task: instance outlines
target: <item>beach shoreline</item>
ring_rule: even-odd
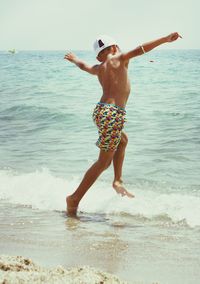
[[[199,245],[198,241],[199,232],[198,228],[194,229],[188,227],[184,224],[177,224],[163,219],[162,226],[158,221],[139,219],[133,216],[126,215],[94,214],[79,213],[79,219],[65,217],[62,212],[54,211],[44,211],[25,206],[14,204],[1,200],[0,207],[0,232],[0,249],[1,255],[7,255],[7,258],[0,258],[2,267],[4,267],[8,261],[16,263],[16,256],[23,256],[21,260],[23,263],[24,259],[31,259],[30,263],[34,262],[45,278],[60,266],[64,269],[70,269],[87,268],[81,271],[94,277],[100,273],[98,271],[104,272],[116,277],[123,283],[131,283],[150,284],[154,283],[187,284],[196,284],[196,279],[199,279],[199,256],[198,251]],[[1,277],[0,283],[16,283],[11,281],[24,273],[27,280],[20,283],[31,283],[31,274],[23,271],[4,270],[0,270]],[[18,267],[19,263],[13,266],[14,270]],[[183,246],[187,248],[187,253],[183,250]],[[107,283],[122,283],[113,281]],[[43,283],[50,283],[46,279]],[[79,283],[91,284],[83,281]],[[53,283],[67,283],[65,282],[55,282]],[[21,259],[18,257],[17,262]],[[7,282],[3,282],[5,278]]]

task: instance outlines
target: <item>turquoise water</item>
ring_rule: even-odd
[[[23,52],[13,55],[1,53],[1,83],[0,94],[1,98],[0,117],[1,168],[7,167],[22,172],[28,172],[47,167],[53,172],[59,175],[67,176],[76,173],[81,174],[85,169],[85,165],[96,158],[98,150],[94,145],[97,138],[97,132],[90,117],[95,104],[101,96],[101,90],[96,78],[81,71],[70,63],[63,60],[64,52]],[[150,182],[168,182],[173,185],[194,187],[199,186],[199,179],[198,175],[200,167],[199,154],[200,132],[199,113],[200,99],[199,66],[200,50],[187,50],[185,51],[156,51],[134,60],[130,64],[129,71],[132,84],[132,92],[127,106],[128,122],[126,129],[129,136],[129,143],[124,173],[128,182],[133,183],[138,179]],[[76,52],[81,58],[94,64],[93,52]]]
[[[134,200],[118,197],[112,189],[113,170],[112,166],[102,175],[80,204],[80,211],[92,218],[88,225],[79,225],[90,235],[100,234],[99,246],[104,244],[108,232],[112,232],[120,241],[126,243],[128,256],[125,261],[128,280],[132,279],[132,270],[140,280],[144,278],[144,266],[149,279],[166,279],[168,283],[195,283],[200,276],[196,268],[200,263],[200,230],[200,177],[200,83],[199,79],[200,69],[200,50],[156,50],[132,61],[128,67],[132,90],[127,106],[127,123],[125,129],[129,138],[124,167],[123,176],[128,189],[137,196]],[[92,120],[92,112],[101,95],[101,89],[96,77],[83,72],[69,62],[63,60],[65,51],[21,51],[14,55],[0,51],[0,99],[0,181],[1,219],[2,243],[7,244],[1,248],[4,253],[13,253],[12,247],[16,246],[16,240],[13,236],[13,232],[20,233],[19,242],[24,243],[23,230],[27,227],[30,235],[37,223],[46,224],[51,228],[51,223],[47,216],[54,216],[55,220],[59,219],[60,231],[63,235],[63,219],[62,212],[65,208],[65,196],[75,190],[85,172],[96,159],[99,151],[95,144],[98,137],[96,128]],[[93,53],[85,51],[76,51],[77,55],[91,64],[96,64]],[[153,269],[157,258],[162,265],[161,273]],[[45,232],[43,236],[47,247],[51,245]],[[57,239],[56,247],[69,242]],[[148,268],[147,259],[152,259],[151,272]],[[74,232],[77,239],[81,232],[78,227]],[[28,256],[34,253],[27,246]],[[13,227],[14,218],[19,227]],[[104,218],[109,220],[101,227]],[[184,267],[190,267],[188,274]],[[133,263],[129,260],[135,255]],[[22,218],[19,212],[25,212]],[[52,238],[57,238],[52,231]],[[60,251],[63,260],[65,255]],[[33,220],[33,224],[26,220]],[[13,213],[8,214],[11,208]],[[141,253],[141,247],[145,248]],[[38,242],[38,252],[40,247]]]
[[[66,176],[84,171],[87,162],[96,158],[97,150],[94,145],[98,135],[91,119],[91,114],[95,104],[101,96],[101,91],[96,78],[83,72],[63,59],[64,52],[20,52],[15,55],[1,53],[1,87],[0,91],[1,99],[0,112],[1,168],[7,167],[24,172],[34,171],[43,167],[47,167],[57,174]],[[125,168],[125,174],[128,182],[132,183],[138,179],[142,180],[167,182],[184,186],[199,186],[199,180],[198,174],[200,169],[199,154],[200,135],[199,110],[200,103],[199,62],[200,50],[192,51],[156,51],[132,61],[129,68],[130,77],[132,84],[132,92],[127,106],[128,122],[126,129],[129,136],[129,143]],[[77,52],[77,55],[91,63],[96,63],[91,52]],[[153,64],[148,60],[154,60]]]

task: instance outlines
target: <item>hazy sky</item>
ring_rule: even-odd
[[[6,50],[11,48],[15,48],[19,50],[32,49],[58,50],[81,49],[92,49],[93,42],[98,34],[107,34],[115,38],[123,49],[133,48],[142,43],[168,34],[177,30],[183,36],[183,40],[180,40],[172,44],[167,44],[162,47],[167,48],[200,48],[200,38],[198,29],[200,26],[200,0],[98,0],[12,0],[0,0],[0,50]]]

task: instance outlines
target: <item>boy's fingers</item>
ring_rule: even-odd
[[[65,54],[64,59],[69,59],[70,58],[67,54],[66,56]]]
[[[71,54],[72,53],[68,53],[63,57],[67,59],[70,58]]]
[[[72,53],[70,51],[66,51],[65,57],[66,56],[68,56]]]

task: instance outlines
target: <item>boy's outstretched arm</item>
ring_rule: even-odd
[[[88,65],[77,57],[76,55],[70,52],[66,54],[64,58],[65,59],[73,63],[79,67],[80,69],[85,71],[93,75],[97,75],[98,73],[98,65],[90,66]]]
[[[129,51],[130,52],[124,53],[122,55],[122,59],[127,60],[131,59],[132,58],[143,54],[150,51],[156,47],[160,45],[168,42],[172,42],[178,39],[179,37],[182,38],[177,32],[175,32],[168,35],[168,36],[157,39],[150,42],[145,43],[139,46],[133,50]]]

